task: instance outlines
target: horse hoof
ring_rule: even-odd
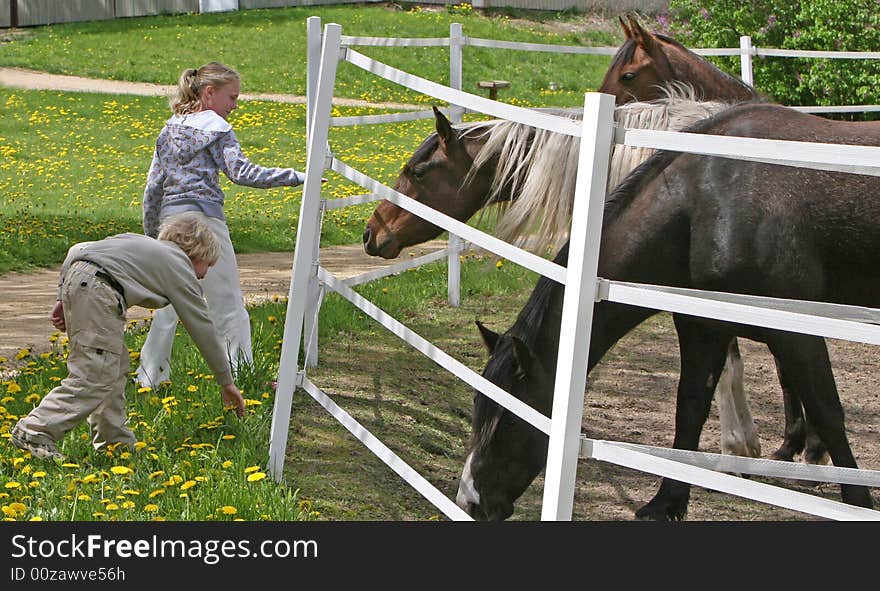
[[[655,498],[641,508],[636,511],[635,517],[640,520],[665,521],[684,521],[687,513],[687,507],[674,507],[672,502],[659,501]]]
[[[824,447],[821,449],[809,449],[805,451],[803,459],[804,463],[815,465],[827,465],[830,461],[830,457],[826,449]]]
[[[794,457],[796,453],[793,449],[785,445],[784,445],[771,455],[772,460],[792,462]]]

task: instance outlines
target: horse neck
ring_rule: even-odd
[[[675,80],[692,85],[698,93],[698,98],[707,101],[746,101],[758,99],[760,95],[751,87],[741,80],[721,70],[704,58],[684,48],[678,48],[670,44],[665,44],[664,47],[671,47],[675,50],[667,52],[667,57],[674,73]]]

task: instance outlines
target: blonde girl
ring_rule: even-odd
[[[250,323],[241,292],[238,267],[224,213],[224,195],[219,184],[219,173],[223,172],[233,183],[260,188],[301,185],[305,175],[292,168],[266,168],[250,162],[244,154],[227,118],[237,105],[240,89],[240,77],[236,71],[220,63],[211,62],[197,69],[187,69],[181,74],[176,92],[169,102],[173,114],[158,136],[143,198],[143,224],[145,235],[156,237],[160,224],[176,215],[195,211],[210,227],[220,242],[221,252],[219,260],[202,282],[209,311],[233,368],[252,361]],[[156,386],[170,378],[170,357],[178,319],[177,315],[170,306],[155,311],[147,339],[141,351],[136,380],[140,386]]]

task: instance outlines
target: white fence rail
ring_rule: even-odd
[[[571,519],[576,462],[580,456],[587,456],[832,519],[880,520],[880,513],[722,474],[709,468],[722,468],[714,454],[662,450],[619,443],[585,440],[581,435],[586,365],[593,303],[596,298],[674,311],[685,305],[686,313],[800,332],[810,323],[817,325],[813,333],[880,344],[880,327],[862,322],[876,320],[880,310],[828,304],[721,294],[606,281],[596,276],[607,168],[613,133],[613,96],[587,93],[582,128],[572,129],[569,120],[497,103],[467,93],[455,91],[385,65],[344,48],[339,25],[326,26],[309,132],[309,151],[271,436],[269,469],[279,481],[282,475],[294,386],[300,386],[329,409],[368,447],[380,450],[380,457],[451,519],[464,518],[430,483],[399,464],[399,459],[362,426],[340,414],[327,396],[308,380],[298,358],[308,294],[319,281],[323,289],[333,289],[419,351],[550,436],[542,519]],[[317,248],[321,209],[320,178],[327,166],[370,190],[369,200],[379,195],[495,253],[566,284],[552,418],[541,415],[446,354],[366,300],[320,267]],[[338,59],[344,59],[382,77],[461,106],[552,130],[564,130],[581,137],[581,153],[572,223],[568,268],[564,269],[438,213],[373,180],[329,155],[328,134],[331,120],[329,114]],[[771,149],[774,141],[700,135],[664,133],[646,138],[628,129],[616,138],[626,144],[674,142],[674,150],[734,157],[745,152],[750,158],[798,166],[831,166],[873,174],[880,168],[880,148],[846,146],[859,161],[852,165],[839,157],[841,146],[820,146],[791,142],[782,154]],[[738,457],[737,471],[793,478],[810,478],[875,486],[880,480],[880,471],[828,468],[820,473],[813,467]]]

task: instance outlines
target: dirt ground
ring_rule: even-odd
[[[13,365],[16,353],[23,348],[28,347],[35,351],[49,350],[51,344],[49,339],[55,331],[47,317],[55,301],[58,277],[58,269],[26,273],[9,273],[0,276],[0,356],[8,359],[7,367]],[[242,289],[247,303],[257,303],[275,296],[288,296],[293,259],[293,252],[275,252],[270,253],[239,254],[238,259]],[[322,265],[341,278],[351,277],[372,269],[398,262],[367,256],[359,245],[322,248],[320,257]],[[417,255],[445,247],[445,241],[434,241],[410,250]],[[132,307],[128,312],[128,320],[139,320],[149,316],[150,311],[139,307]]]

